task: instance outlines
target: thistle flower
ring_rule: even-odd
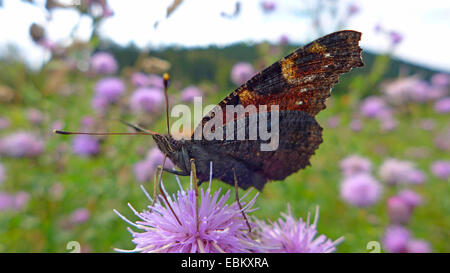
[[[262,7],[264,12],[267,13],[273,12],[276,8],[276,6],[274,2],[270,1],[263,1],[261,4]]]
[[[144,87],[149,85],[149,79],[147,75],[141,72],[136,72],[131,75],[131,82],[134,86],[139,87]]]
[[[4,192],[0,192],[0,211],[11,210],[21,210],[28,202],[30,197],[28,193],[22,191],[15,194],[11,194]]]
[[[118,66],[117,62],[114,57],[114,56],[109,53],[105,52],[98,52],[91,56],[90,63],[90,67],[93,72],[97,74],[113,74],[117,72]]]
[[[379,174],[382,180],[388,184],[392,185],[405,183],[408,184],[420,184],[424,182],[425,178],[424,173],[419,170],[415,168],[413,163],[409,161],[405,161],[394,159],[386,159],[380,167]]]
[[[402,35],[398,32],[394,31],[390,31],[389,35],[391,40],[391,43],[394,45],[396,45],[402,42],[404,38],[403,35]]]
[[[368,174],[364,174],[360,173],[346,178],[341,185],[341,197],[348,203],[355,206],[362,207],[366,207],[372,205],[378,201],[380,197],[382,190],[381,186],[378,181]]]
[[[432,252],[430,244],[427,241],[423,240],[411,239],[407,244],[407,252],[410,253],[430,253]]]
[[[199,201],[192,186],[192,175],[191,178],[191,187],[186,191],[182,188],[179,181],[180,190],[171,197],[166,193],[168,204],[160,196],[155,204],[148,206],[148,211],[138,212],[129,204],[130,209],[142,220],[133,223],[127,219],[115,210],[116,214],[129,224],[143,232],[136,232],[129,229],[133,237],[133,241],[136,245],[135,249],[129,251],[119,250],[125,252],[186,252],[190,253],[203,252],[249,252],[255,247],[255,243],[251,240],[246,232],[247,225],[236,202],[230,205],[226,204],[230,196],[230,190],[221,196],[221,189],[212,194],[209,186],[206,191],[202,188],[199,193]],[[247,204],[243,204],[242,211],[247,213],[253,211],[252,207],[256,200],[256,196]],[[144,192],[151,202],[153,201],[143,187],[141,187]],[[212,168],[211,169],[210,184],[212,179]],[[242,198],[246,197],[250,191],[248,191]],[[195,208],[199,204],[198,210]]]
[[[203,93],[198,87],[194,86],[188,86],[181,91],[181,100],[184,102],[191,102],[196,97],[201,97]]]
[[[387,105],[383,99],[379,97],[371,96],[372,97],[367,97],[360,105],[360,111],[363,116],[370,118],[376,118],[389,109]]]
[[[149,74],[148,77],[148,85],[151,87],[162,89],[164,88],[163,79],[161,76],[153,74]]]
[[[95,137],[88,135],[78,135],[73,138],[72,147],[73,153],[77,154],[78,155],[86,157],[96,155],[100,152],[100,145],[98,141]]]
[[[148,151],[147,156],[145,159],[135,164],[133,168],[136,180],[138,180],[138,182],[142,182],[151,181],[153,178],[154,173],[159,165],[162,165],[164,155],[156,146]],[[169,169],[174,167],[174,165],[170,159],[166,158],[165,166],[164,167]]]
[[[431,166],[431,170],[434,176],[444,180],[448,179],[450,176],[450,161],[435,161]]]
[[[10,122],[9,119],[1,117],[0,118],[0,130],[2,130],[8,128],[10,126]]]
[[[413,211],[411,206],[403,199],[397,196],[392,196],[394,197],[390,197],[387,201],[387,210],[388,214],[391,224],[407,224],[409,221]]]
[[[0,139],[0,155],[12,157],[35,157],[41,154],[44,149],[44,142],[39,138],[32,134],[25,132],[17,132],[6,136]]]
[[[335,128],[339,126],[340,122],[340,118],[337,116],[332,116],[334,117],[330,117],[327,122],[328,123],[328,127],[331,128]]]
[[[340,165],[341,170],[344,176],[350,176],[361,173],[370,173],[372,168],[372,164],[370,160],[364,157],[363,157],[356,155],[351,155],[341,160]]]
[[[122,80],[118,78],[112,77],[108,77],[110,78],[104,78],[98,81],[95,87],[95,96],[105,98],[109,103],[113,103],[117,101],[122,94],[123,94],[125,90],[125,86]]]
[[[41,111],[37,110],[39,109],[32,108],[27,111],[27,118],[30,123],[34,125],[38,125],[41,124],[44,118],[44,117]]]
[[[413,191],[408,189],[406,189],[401,191],[400,191],[397,196],[400,198],[407,204],[412,208],[413,208],[422,204],[423,203],[423,199],[420,195]]]
[[[404,227],[395,225],[394,225],[387,228],[385,234],[383,238],[383,244],[385,249],[389,252],[393,253],[397,253],[406,252],[407,250],[407,246],[410,239],[410,233],[408,229]]]
[[[450,112],[450,97],[445,97],[447,98],[443,98],[435,102],[434,106],[434,110],[435,112],[443,114],[448,113]]]
[[[306,222],[299,218],[298,220],[294,219],[289,208],[287,214],[282,214],[282,218],[275,222],[267,224],[261,221],[256,221],[259,227],[258,232],[262,246],[261,250],[265,251],[279,253],[327,253],[334,252],[338,244],[343,241],[343,237],[333,241],[324,235],[317,236],[317,224],[319,216],[319,208],[317,207],[313,223],[310,225],[310,216],[309,212]]]
[[[2,184],[6,177],[6,170],[4,166],[2,166],[4,165],[0,163],[0,184]]]
[[[253,67],[250,63],[243,62],[239,62],[234,65],[231,72],[231,78],[233,82],[237,85],[240,85],[244,83],[252,77],[255,73],[255,71]]]
[[[361,131],[362,129],[362,123],[360,119],[353,119],[350,124],[350,127],[352,131],[357,132]]]
[[[141,112],[152,113],[158,110],[161,106],[164,100],[163,94],[161,90],[156,88],[140,88],[133,92],[130,102],[130,108],[135,112]]]
[[[70,221],[71,223],[80,224],[86,222],[90,217],[90,212],[88,209],[84,208],[82,208],[75,210],[70,216]]]
[[[450,85],[450,75],[445,73],[437,73],[432,76],[431,81],[432,85],[442,87],[446,87]]]

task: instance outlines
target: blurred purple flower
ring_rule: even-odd
[[[443,98],[435,102],[434,106],[434,110],[435,112],[443,114],[448,113],[450,112],[450,97],[445,97],[447,98]]]
[[[450,75],[445,73],[437,73],[432,76],[431,81],[432,85],[440,87],[446,87],[450,85]]]
[[[152,113],[158,111],[162,105],[164,100],[164,96],[161,90],[156,88],[139,88],[133,93],[130,99],[130,107],[132,111],[137,112],[143,112]]]
[[[437,148],[446,151],[450,151],[450,128],[446,128],[443,132],[439,132],[434,138],[434,143]]]
[[[280,45],[287,45],[289,42],[289,37],[285,34],[281,35],[281,36],[279,41]]]
[[[94,127],[95,123],[95,119],[91,116],[84,116],[81,121],[81,127],[86,130]]]
[[[131,75],[131,83],[136,87],[145,87],[149,85],[150,84],[149,79],[149,77],[145,74],[141,72],[136,72]]]
[[[317,207],[315,217],[312,224],[310,224],[310,216],[309,212],[306,222],[300,218],[297,220],[293,217],[289,208],[287,214],[282,214],[283,218],[278,219],[278,221],[267,224],[262,221],[258,221],[257,223],[259,227],[258,234],[260,238],[262,246],[262,250],[265,252],[286,253],[327,253],[334,252],[338,244],[343,241],[343,237],[333,241],[324,235],[320,235],[316,238],[317,232],[317,224],[319,216],[319,210]]]
[[[408,76],[410,77],[399,78],[395,80],[385,84],[382,87],[382,92],[390,99],[388,100],[396,104],[403,104],[411,102],[425,102],[430,99],[430,92],[431,88],[429,84],[416,76]]]
[[[393,45],[397,45],[402,42],[404,38],[403,35],[398,32],[394,31],[390,31],[389,34],[391,41],[391,42]]]
[[[202,90],[195,86],[188,86],[181,91],[181,100],[184,102],[192,102],[194,99],[194,97],[201,97],[203,94]]]
[[[365,99],[360,105],[360,111],[363,116],[370,118],[374,118],[378,117],[384,113],[385,112],[389,110],[389,109],[385,102],[382,98],[374,96],[370,96]]]
[[[387,210],[391,225],[392,224],[407,224],[409,221],[412,214],[413,209],[412,208],[405,200],[397,196],[392,196],[394,197],[390,197],[387,201]]]
[[[106,99],[109,103],[113,103],[117,101],[122,94],[123,94],[125,90],[125,86],[122,80],[118,78],[112,77],[107,77],[109,78],[104,78],[98,81],[95,87],[95,97],[101,97]]]
[[[410,234],[409,230],[404,227],[395,225],[394,225],[387,228],[383,239],[384,248],[389,252],[394,253],[399,253],[406,252],[407,250],[407,245],[410,240]]]
[[[360,8],[357,4],[353,3],[352,3],[348,5],[348,15],[351,16],[355,15],[355,14],[359,13],[360,9]]]
[[[340,189],[341,196],[346,202],[352,205],[360,207],[366,207],[375,204],[379,199],[381,195],[382,188],[378,181],[368,174],[364,174],[360,173],[346,178],[344,180],[341,184],[341,191]]]
[[[357,132],[361,131],[362,129],[362,121],[359,119],[353,119],[350,124],[350,127],[352,131]]]
[[[41,124],[44,118],[44,117],[41,111],[37,110],[39,109],[32,108],[27,110],[27,118],[30,123],[34,125],[38,125]]]
[[[15,194],[11,194],[4,192],[0,192],[0,211],[11,210],[15,210],[15,211],[23,209],[23,208],[28,202],[30,197],[28,193],[22,191]]]
[[[396,195],[401,199],[412,208],[413,208],[423,203],[423,199],[420,195],[413,191],[408,189],[406,189],[401,191]]]
[[[394,130],[397,126],[398,124],[396,120],[393,116],[383,116],[381,119],[380,117],[381,127],[383,131],[390,131]]]
[[[255,71],[253,67],[250,63],[243,62],[239,62],[234,65],[231,72],[231,78],[233,82],[237,85],[240,85],[244,83],[252,77],[255,73]]]
[[[91,56],[90,63],[91,70],[95,73],[100,74],[113,74],[117,72],[118,66],[117,62],[114,57],[114,56],[109,53],[105,52],[98,52]]]
[[[164,88],[163,79],[161,76],[153,74],[149,74],[151,75],[148,75],[148,83],[150,87],[154,87],[157,88],[162,89]]]
[[[267,13],[273,12],[276,8],[276,4],[272,1],[262,1],[262,3],[261,4],[264,12]]]
[[[34,157],[38,156],[43,152],[44,148],[44,141],[37,137],[32,134],[25,132],[16,132],[0,139],[0,155],[12,157]]]
[[[0,184],[2,184],[6,178],[6,170],[3,164],[0,163]]]
[[[410,253],[430,253],[432,252],[430,244],[427,241],[423,240],[411,239],[407,244],[407,252]]]
[[[364,157],[363,157],[356,155],[351,155],[341,160],[340,165],[341,170],[344,176],[349,177],[347,176],[352,176],[357,174],[366,173],[370,173],[372,168],[372,165],[370,160]]]
[[[435,177],[445,180],[447,180],[450,176],[450,161],[436,161],[432,163],[431,167],[431,171]]]
[[[405,183],[419,184],[424,182],[425,178],[424,174],[420,171],[415,168],[413,163],[409,161],[405,161],[394,159],[387,159],[382,164],[379,169],[379,174],[382,180],[388,184],[393,185]]]
[[[108,107],[109,105],[108,99],[104,97],[100,96],[94,96],[91,102],[91,105],[94,110],[99,113],[104,113]]]
[[[70,221],[75,224],[80,224],[86,222],[90,217],[90,212],[88,209],[84,208],[82,208],[75,210],[70,216]]]
[[[226,204],[230,196],[230,190],[221,196],[221,189],[212,194],[209,186],[205,192],[203,188],[199,189],[199,200],[197,201],[191,182],[191,187],[186,191],[180,186],[180,190],[172,196],[166,194],[174,214],[160,196],[155,204],[148,206],[148,211],[138,212],[130,205],[131,210],[141,219],[135,224],[114,210],[123,220],[142,232],[130,231],[133,237],[133,241],[136,245],[135,249],[129,251],[117,249],[115,250],[123,252],[176,252],[189,253],[250,252],[257,244],[248,236],[246,223],[236,202],[230,205]],[[243,211],[247,213],[251,212],[257,195],[247,204],[243,204]],[[199,203],[198,216],[196,216],[196,207]],[[145,194],[152,201],[148,193],[142,188]],[[242,198],[246,197],[250,191],[248,191]]]
[[[53,121],[50,127],[51,130],[62,130],[64,127],[64,122],[60,120],[57,120]]]
[[[2,130],[8,128],[10,126],[10,122],[9,119],[1,117],[0,118],[0,130]]]
[[[328,127],[331,128],[335,128],[339,126],[340,122],[340,118],[337,116],[332,116],[334,117],[330,117],[327,122],[328,123]]]
[[[95,137],[88,135],[78,135],[73,138],[72,147],[72,149],[73,153],[81,156],[85,156],[85,157],[97,155],[100,151],[100,145],[98,141]]]
[[[432,119],[424,119],[420,121],[420,127],[425,130],[430,131],[434,129],[435,127],[435,121]]]
[[[155,148],[150,149],[145,159],[135,164],[133,168],[136,180],[140,182],[152,181],[154,177],[153,177],[158,166],[163,164],[162,163],[164,155],[160,151],[158,148],[154,147]],[[165,163],[165,168],[171,169],[175,166],[168,157]]]

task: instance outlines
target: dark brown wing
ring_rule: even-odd
[[[242,104],[245,108],[248,105],[279,105],[279,110],[296,110],[305,112],[313,116],[325,108],[325,101],[330,95],[331,88],[338,82],[339,75],[349,71],[353,68],[363,66],[359,44],[361,32],[346,30],[330,34],[316,40],[302,47],[260,72],[221,101],[216,107],[221,108],[225,118],[225,106]],[[202,128],[204,124],[214,116],[214,109],[202,119],[201,126],[196,129]]]
[[[213,176],[233,186],[234,178],[231,168],[235,168],[240,188],[246,189],[251,186],[261,190],[268,180],[282,180],[291,174],[311,164],[309,160],[322,141],[322,129],[313,117],[306,113],[301,111],[279,111],[279,137],[277,149],[272,151],[261,151],[261,144],[268,141],[254,140],[237,140],[237,132],[240,128],[239,123],[235,131],[234,140],[221,140],[203,141],[199,142],[205,154],[210,155],[206,158],[192,154],[196,159],[196,164],[208,166],[210,161],[213,161]],[[246,135],[249,136],[249,128],[248,123],[249,117],[245,117],[246,123],[244,124]],[[270,119],[272,113],[268,113],[267,125],[270,131],[272,129]],[[229,122],[224,127],[225,132],[227,126],[235,126],[235,122]],[[204,180],[208,180],[206,176]]]

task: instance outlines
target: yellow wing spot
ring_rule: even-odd
[[[316,42],[314,43],[309,47],[311,48],[308,48],[308,52],[317,54],[318,53],[323,53],[326,49],[326,47],[322,45],[320,45],[320,44]]]
[[[281,63],[281,68],[283,77],[289,82],[295,79],[295,72],[293,68],[294,67],[294,63],[293,59],[297,56],[290,56],[292,57],[280,61]]]
[[[241,91],[238,96],[239,96],[240,101],[245,103],[246,102],[250,101],[254,99],[254,95],[253,95],[247,90],[245,89]]]

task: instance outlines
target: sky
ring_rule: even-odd
[[[273,13],[264,13],[261,7],[262,0],[241,0],[241,13],[235,19],[229,19],[219,16],[222,12],[233,13],[236,0],[185,0],[169,18],[165,18],[167,8],[173,0],[107,0],[115,15],[104,20],[99,28],[101,36],[123,45],[132,42],[141,47],[158,47],[171,45],[188,46],[207,46],[212,44],[222,46],[237,42],[255,42],[266,41],[277,42],[282,35],[286,35],[292,43],[305,43],[317,38],[317,33],[312,27],[310,18],[303,16],[305,9],[317,1],[311,0],[275,0],[276,8]],[[364,49],[379,53],[385,53],[389,48],[388,40],[374,30],[376,25],[381,25],[384,29],[396,31],[402,34],[405,39],[393,50],[393,55],[397,58],[434,69],[450,72],[450,0],[406,1],[382,0],[364,0],[360,1],[340,0],[338,13],[345,13],[350,3],[359,6],[359,12],[348,20],[345,28],[359,31],[363,33],[361,44]],[[0,54],[5,51],[6,45],[12,44],[18,47],[20,55],[33,67],[38,67],[50,54],[34,44],[28,34],[29,26],[34,22],[44,25],[50,39],[65,44],[70,42],[68,35],[74,26],[79,22],[76,32],[77,39],[87,40],[92,32],[90,17],[80,17],[76,11],[71,9],[59,9],[52,12],[50,21],[46,21],[49,15],[43,8],[45,0],[36,0],[40,8],[18,0],[3,0],[3,6],[0,11]],[[336,31],[336,25],[324,18],[325,32]],[[156,30],[153,26],[156,21],[160,21]],[[67,2],[77,0],[61,0]]]

